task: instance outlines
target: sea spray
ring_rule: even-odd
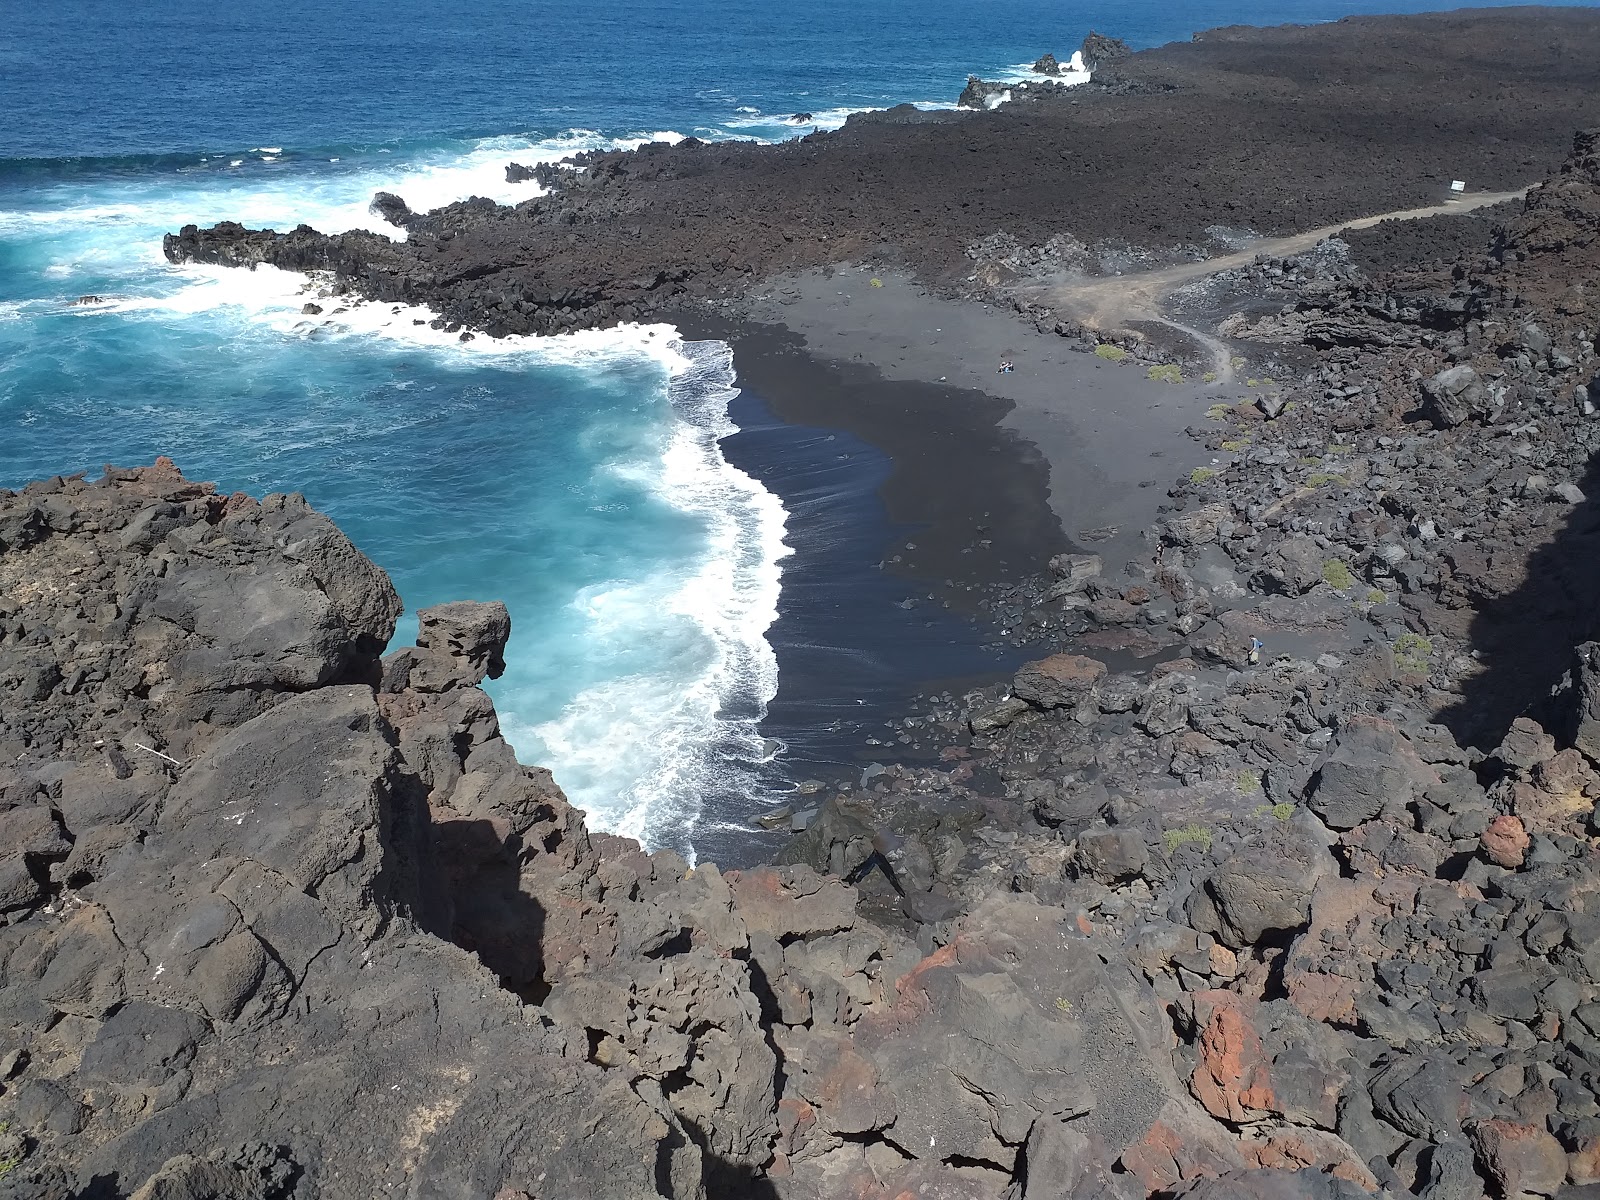
[[[678,421],[661,454],[653,485],[661,500],[704,524],[705,548],[665,591],[657,580],[644,587],[623,583],[589,592],[574,602],[583,609],[597,648],[617,637],[650,637],[659,647],[671,647],[671,670],[614,677],[576,696],[559,718],[530,730],[569,795],[599,825],[655,846],[670,845],[694,859],[694,831],[710,800],[722,811],[756,808],[769,789],[760,778],[771,752],[757,728],[777,688],[779,670],[766,633],[777,615],[786,515],[778,498],[724,458],[719,441],[738,430],[727,415],[735,380],[731,348],[719,342],[678,343],[669,392]]]

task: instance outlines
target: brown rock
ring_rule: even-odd
[[[1042,708],[1054,708],[1073,704],[1107,673],[1105,663],[1085,656],[1069,654],[1058,654],[1023,666],[1016,676],[1013,690],[1017,696]]]
[[[1378,1191],[1378,1181],[1353,1148],[1337,1135],[1321,1130],[1293,1127],[1273,1131],[1260,1140],[1247,1140],[1240,1146],[1246,1161],[1253,1167],[1291,1171],[1314,1168],[1354,1184],[1370,1192]]]
[[[1513,816],[1501,815],[1494,818],[1480,838],[1482,849],[1489,860],[1500,866],[1513,869],[1521,866],[1531,841],[1520,818]]]
[[[1246,1015],[1244,999],[1227,991],[1208,991],[1194,994],[1195,1018],[1201,1029],[1197,1045],[1200,1057],[1190,1081],[1190,1090],[1211,1115],[1237,1124],[1260,1118],[1276,1108],[1267,1059],[1260,1037]]]
[[[1500,1187],[1504,1194],[1533,1193],[1553,1196],[1566,1180],[1568,1169],[1567,1157],[1557,1140],[1541,1126],[1499,1119],[1480,1121],[1472,1130],[1472,1138],[1481,1167]]]
[[[1568,1155],[1568,1178],[1571,1183],[1581,1186],[1600,1182],[1600,1136],[1589,1136],[1578,1139],[1575,1150]]]

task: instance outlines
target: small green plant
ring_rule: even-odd
[[[1304,456],[1299,459],[1299,465],[1306,467],[1314,467],[1321,464],[1322,459],[1315,456]]]
[[[1073,1006],[1071,1002],[1063,997],[1057,997],[1054,1001],[1054,1005],[1058,1011],[1064,1014],[1068,1014],[1072,1012]]]
[[[1213,467],[1196,467],[1190,472],[1189,479],[1193,484],[1202,484],[1216,477],[1218,473]]]
[[[1221,442],[1221,449],[1230,452],[1238,452],[1243,450],[1251,444],[1251,439],[1247,437]]]
[[[880,288],[884,286],[883,282],[881,278],[874,277],[869,280],[869,285],[875,288]]]
[[[1123,362],[1128,356],[1128,352],[1124,348],[1107,343],[1101,343],[1095,347],[1094,354],[1104,360],[1116,363]]]
[[[1235,355],[1230,358],[1230,364],[1234,370],[1237,370],[1245,365],[1245,359],[1243,356]]]
[[[1147,371],[1147,379],[1158,382],[1164,382],[1175,385],[1181,384],[1183,379],[1180,367],[1175,363],[1151,365]]]
[[[1367,603],[1375,605],[1381,605],[1387,602],[1387,597],[1381,590],[1374,588],[1369,590],[1366,597]]]
[[[0,1158],[0,1179],[21,1164],[26,1153],[25,1149],[18,1149],[10,1154]],[[8,1121],[0,1121],[0,1134],[8,1133],[10,1128]]]
[[[1283,407],[1283,413],[1289,413],[1294,412],[1299,406],[1298,402],[1292,400],[1286,402]]]
[[[1218,403],[1209,406],[1206,412],[1207,418],[1213,420],[1224,420],[1231,411],[1231,406],[1223,403]]]
[[[1330,444],[1326,449],[1326,453],[1330,455],[1342,455],[1351,453],[1355,447],[1349,444]]]
[[[1207,371],[1203,373],[1202,378],[1205,383],[1214,383],[1217,378],[1217,373],[1214,371]]]
[[[1348,483],[1347,477],[1341,474],[1333,472],[1315,472],[1308,476],[1306,481],[1307,485],[1314,488],[1333,483],[1343,486]]]
[[[1163,843],[1169,856],[1175,853],[1182,847],[1188,845],[1196,845],[1201,847],[1202,851],[1209,851],[1213,837],[1212,831],[1207,827],[1197,824],[1191,824],[1182,827],[1166,830],[1163,835]]]
[[[1397,670],[1404,674],[1427,674],[1433,650],[1432,640],[1408,631],[1395,640],[1394,647],[1395,663]]]
[[[1262,380],[1252,377],[1245,381],[1247,387],[1254,389],[1258,388],[1262,386]]]
[[[1323,580],[1337,590],[1343,591],[1351,588],[1355,581],[1353,576],[1349,569],[1342,561],[1335,559],[1330,559],[1323,564],[1322,573]]]
[[[1241,770],[1237,773],[1236,780],[1239,791],[1243,794],[1247,795],[1261,790],[1261,780],[1257,772],[1247,768]]]

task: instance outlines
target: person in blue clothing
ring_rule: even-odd
[[[1250,640],[1250,648],[1248,656],[1248,662],[1252,665],[1258,665],[1260,661],[1260,653],[1264,646],[1264,642],[1256,637],[1252,636]]]

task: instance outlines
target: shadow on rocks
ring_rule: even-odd
[[[1591,457],[1578,486],[1583,495],[1553,538],[1528,556],[1514,588],[1497,595],[1493,583],[1506,572],[1515,571],[1521,558],[1520,530],[1493,543],[1463,543],[1445,552],[1446,561],[1457,576],[1476,576],[1479,594],[1467,596],[1476,609],[1468,637],[1484,669],[1463,683],[1461,699],[1439,715],[1459,744],[1491,750],[1499,744],[1514,718],[1526,714],[1552,730],[1561,726],[1560,714],[1568,709],[1565,678],[1572,666],[1572,647],[1600,634],[1600,454]]]

